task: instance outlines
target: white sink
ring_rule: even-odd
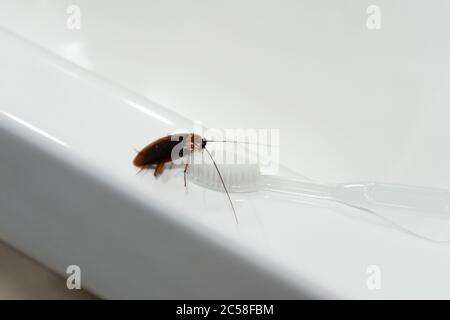
[[[13,1],[0,3],[0,190],[0,238],[62,274],[71,263],[81,266],[83,285],[103,297],[110,298],[450,298],[449,245],[426,241],[400,231],[356,210],[341,208],[324,203],[295,203],[278,198],[264,198],[249,194],[232,195],[241,222],[236,225],[224,194],[210,191],[191,184],[184,189],[182,170],[168,170],[157,180],[152,174],[138,175],[131,163],[135,150],[175,129],[192,127],[192,121],[199,120],[210,128],[280,128],[280,163],[294,174],[322,182],[381,181],[450,189],[450,152],[446,146],[450,137],[448,126],[450,94],[450,45],[447,39],[449,5],[444,0],[427,4],[417,1],[381,2],[382,28],[376,31],[366,29],[367,3],[355,0],[340,4],[330,1],[302,1],[282,4],[256,1],[216,3],[169,3],[129,1],[126,5],[100,1],[77,1],[82,13],[80,31],[66,29],[66,5],[57,1]],[[373,264],[381,271],[381,288],[373,290],[367,284]]]

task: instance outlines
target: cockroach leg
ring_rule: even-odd
[[[185,166],[184,173],[184,187],[187,187],[187,178],[186,180],[187,171],[189,164],[188,162]]]
[[[157,164],[155,169],[154,172],[154,176],[156,177],[162,173],[164,169],[164,162],[162,162]]]

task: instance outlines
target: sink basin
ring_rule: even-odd
[[[256,2],[212,4],[129,2],[125,4],[80,1],[81,30],[67,30],[67,6],[57,1],[34,2],[18,1],[0,4],[0,80],[0,238],[63,275],[72,263],[81,267],[83,286],[104,298],[363,298],[450,298],[448,244],[439,244],[412,236],[360,211],[317,201],[300,201],[242,193],[231,195],[240,220],[236,225],[225,194],[190,184],[184,189],[182,168],[167,169],[157,180],[152,173],[138,174],[132,162],[136,150],[174,130],[191,129],[197,120],[212,128],[279,128],[281,172],[321,182],[380,181],[450,189],[448,140],[450,44],[445,40],[450,8],[445,1],[437,1],[432,5],[411,1],[404,5],[381,1],[382,29],[368,30],[366,5],[357,0],[339,4],[327,0],[318,2],[301,1],[284,5]],[[379,271],[380,287],[368,285],[375,269]]]

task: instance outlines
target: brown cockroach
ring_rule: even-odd
[[[151,143],[138,152],[133,161],[134,165],[140,168],[140,171],[154,167],[154,175],[155,177],[159,175],[163,172],[165,164],[189,155],[194,152],[206,150],[213,163],[221,181],[230,203],[237,223],[238,221],[234,206],[219,169],[211,154],[206,147],[207,142],[232,142],[236,143],[236,141],[231,141],[207,140],[199,135],[192,133],[184,133],[182,134],[168,135],[157,140]],[[186,175],[189,164],[186,162],[184,172],[184,185],[186,188]]]

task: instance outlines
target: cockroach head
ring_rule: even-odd
[[[206,143],[205,139],[203,139],[200,135],[196,134],[192,134],[189,136],[191,142],[192,150],[199,151],[203,149]]]

